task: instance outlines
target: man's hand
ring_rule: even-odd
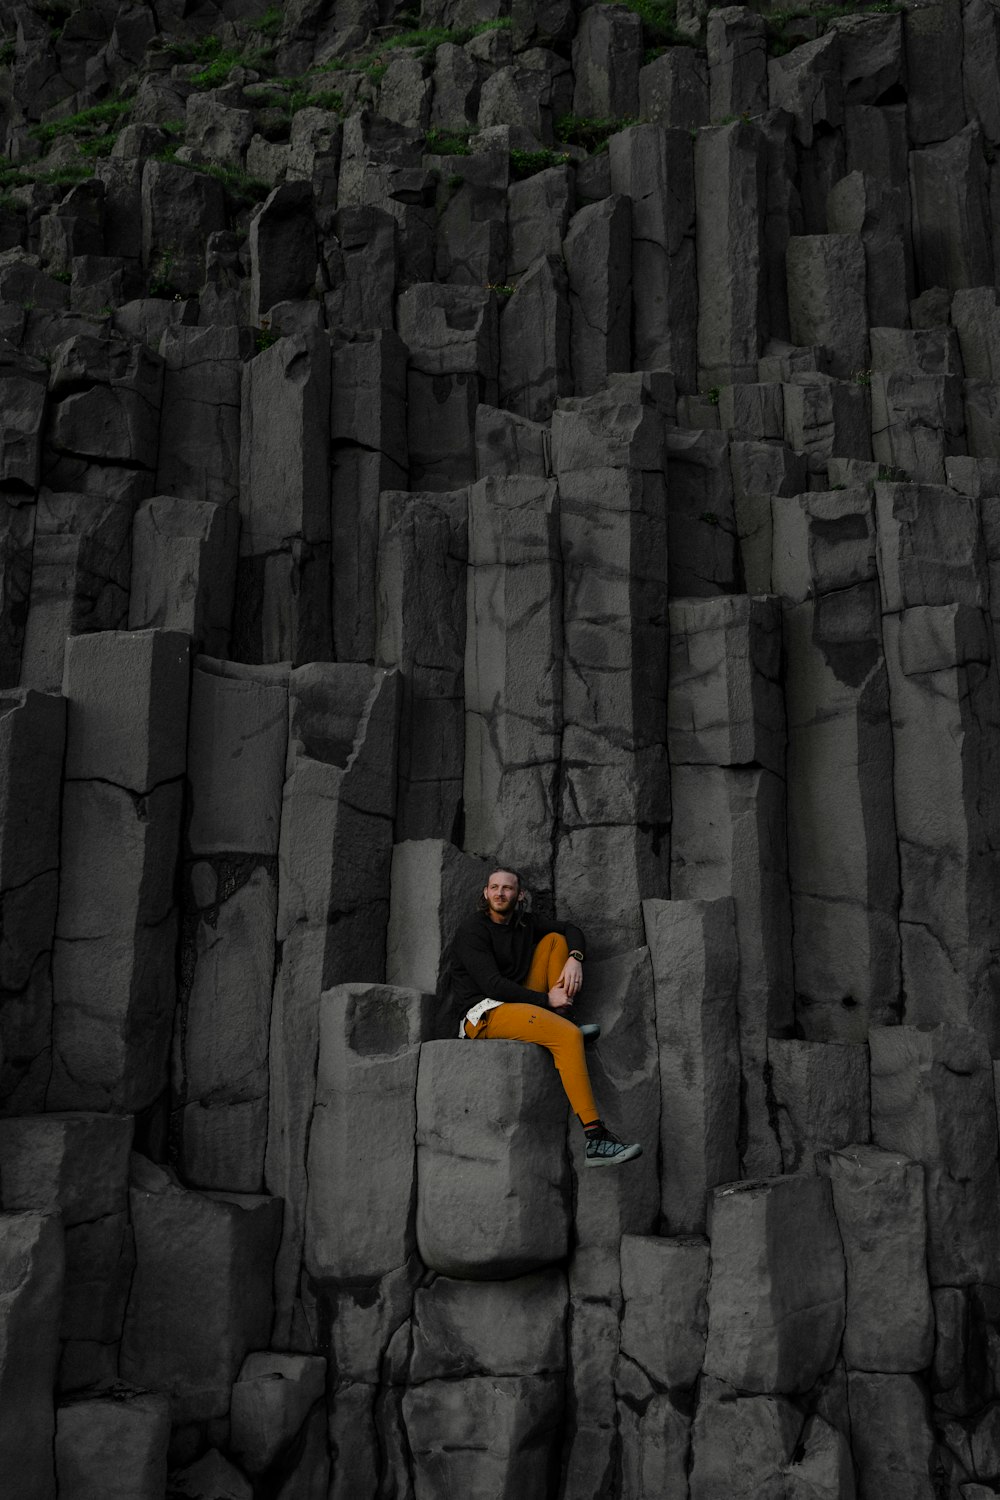
[[[578,996],[583,984],[583,966],[577,959],[570,957],[566,962],[557,982],[556,988],[563,988],[571,1003]]]
[[[562,976],[555,986],[548,991],[548,999],[550,1008],[556,1011],[566,1011],[572,1008],[573,1000],[569,997]]]

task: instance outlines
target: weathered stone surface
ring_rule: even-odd
[[[993,281],[993,261],[988,194],[988,169],[983,155],[981,130],[975,121],[945,142],[910,153],[911,198],[913,211],[913,250],[920,289],[939,286],[954,292],[960,288],[985,286]]]
[[[836,129],[843,121],[843,89],[841,75],[841,50],[838,33],[830,31],[812,41],[807,41],[784,55],[771,59],[767,66],[769,108],[786,110],[794,119],[794,137],[806,148],[812,147],[817,133]]]
[[[509,1377],[559,1372],[565,1367],[564,1323],[567,1306],[567,1286],[562,1271],[541,1271],[508,1280],[479,1282],[436,1277],[430,1286],[419,1288],[415,1295],[409,1377],[416,1385],[429,1380],[464,1379],[476,1376]]]
[[[170,1403],[165,1395],[133,1391],[126,1394],[81,1400],[62,1406],[57,1413],[55,1443],[55,1465],[60,1492],[87,1500],[160,1500],[167,1484],[167,1452],[170,1433]]]
[[[844,1358],[849,1370],[873,1370],[885,1373],[923,1370],[933,1353],[934,1318],[926,1270],[926,1215],[924,1197],[924,1172],[920,1164],[898,1154],[863,1145],[831,1152],[821,1169],[830,1179],[836,1216],[845,1255],[847,1288]]]
[[[191,636],[193,648],[217,657],[226,655],[230,633],[235,583],[237,542],[235,517],[221,505],[160,495],[142,504],[135,516],[132,544],[132,581],[129,606],[129,630],[158,628],[185,632]]]
[[[0,952],[0,1094],[5,1110],[42,1108],[51,1064],[52,1022],[52,988],[50,957],[56,916],[59,855],[59,784],[65,737],[65,706],[57,696],[27,691],[0,695],[0,906],[4,936]]]
[[[231,1387],[248,1351],[267,1343],[273,1306],[271,1278],[282,1213],[281,1203],[275,1198],[222,1193],[204,1194],[184,1190],[166,1171],[136,1156],[130,1199],[136,1246],[136,1273],[129,1298],[121,1356],[123,1379],[168,1393],[174,1422],[206,1420],[228,1414]]]
[[[734,902],[739,968],[736,992],[741,1070],[740,1137],[745,1172],[756,1174],[777,1172],[780,1160],[766,1096],[767,1036],[787,1030],[793,1016],[788,878],[785,845],[785,789],[779,777],[761,769],[673,764],[671,770],[671,889],[675,899],[709,900],[732,895]]]
[[[561,591],[557,489],[553,481],[495,477],[478,482],[469,492],[469,553],[465,683],[465,848],[471,852],[508,859],[531,885],[551,889],[551,868],[545,851],[555,814],[557,763],[562,722],[562,645],[558,603]]]
[[[550,1058],[540,1048],[488,1040],[426,1042],[421,1050],[417,1089],[417,1244],[424,1263],[441,1274],[476,1280],[496,1280],[537,1269],[565,1257],[568,1231],[567,1176],[563,1143],[566,1101]]]
[[[619,194],[614,194],[580,209],[571,220],[563,248],[568,274],[570,311],[570,352],[574,387],[578,395],[589,395],[601,389],[610,373],[631,368],[631,219],[628,202]]]
[[[693,390],[696,382],[696,327],[697,279],[695,259],[695,212],[693,147],[689,129],[664,130],[657,125],[641,125],[624,130],[611,137],[609,152],[612,190],[631,199],[632,330],[633,364],[636,369],[671,369],[681,389]]]
[[[458,924],[472,911],[489,873],[487,862],[468,855],[441,839],[422,839],[396,843],[392,855],[391,892],[386,955],[386,978],[388,985],[401,985],[442,997],[447,985],[451,942]]]
[[[854,171],[841,178],[834,186],[827,198],[827,226],[830,234],[860,235],[865,254],[867,303],[873,343],[872,363],[875,367],[874,328],[902,331],[909,320],[908,291],[912,290],[912,259],[909,249],[909,199],[905,188],[892,186],[863,172]]]
[[[849,578],[865,570],[871,549],[869,519],[855,529],[869,535],[854,542],[848,520],[837,528],[844,543],[812,548],[814,586],[830,590],[785,609],[785,644],[787,665],[789,872],[792,900],[797,1017],[811,1040],[863,1040],[870,1021],[882,1023],[898,1015],[900,962],[897,911],[899,883],[891,785],[894,748],[888,717],[888,685],[875,583],[848,583]]]
[[[776,1133],[780,1142],[782,1169],[787,1172],[808,1171],[813,1167],[817,1151],[867,1140],[870,1132],[870,1086],[867,1048],[859,1044],[804,1041],[771,1037],[767,1044],[767,1056],[770,1067],[769,1092]]]
[[[906,1020],[917,1023],[952,1021],[977,1025],[989,1039],[996,1037],[995,861],[997,812],[993,764],[996,740],[991,727],[1000,720],[994,677],[988,672],[989,630],[982,613],[965,605],[915,606],[883,619],[893,724],[893,788],[899,844],[902,903],[899,916]]]
[[[660,1053],[662,1182],[661,1211],[671,1234],[698,1233],[705,1227],[708,1190],[737,1175],[739,1107],[738,1086],[739,1062],[735,997],[738,965],[732,900],[724,898],[708,901],[643,901],[643,913],[653,969],[657,1041]]]
[[[507,276],[520,277],[542,256],[548,257],[561,255],[562,242],[575,206],[573,179],[568,165],[550,167],[523,180],[511,182],[507,196],[508,239],[507,250]]]
[[[705,58],[692,47],[666,47],[661,54],[641,69],[639,77],[639,112],[642,118],[668,128],[677,127],[692,129],[709,124],[709,110],[708,71]]]
[[[691,1500],[710,1500],[723,1491],[734,1500],[754,1500],[821,1495],[851,1500],[854,1490],[850,1451],[845,1437],[817,1414],[805,1422],[794,1404],[780,1396],[743,1396],[715,1379],[703,1381],[702,1397],[692,1431],[693,1464],[690,1473]]]
[[[156,482],[157,493],[181,495],[190,500],[212,501],[220,505],[235,506],[238,500],[240,466],[241,370],[253,348],[247,332],[234,326],[190,327],[181,325],[166,329],[159,345],[164,364],[160,443]]]
[[[319,1000],[323,990],[348,981],[382,983],[384,974],[395,786],[398,674],[356,665],[315,664],[292,671],[289,680],[289,745],[279,845],[279,898],[276,938],[283,945],[272,1005],[269,1080],[268,1142],[264,1176],[269,1189],[287,1201],[276,1283],[278,1306],[277,1336],[286,1341],[298,1281],[304,1204],[306,1142],[314,1098],[302,1080],[314,1078],[319,1037]]]
[[[794,1175],[715,1188],[711,1196],[709,1231],[712,1249],[712,1276],[708,1296],[709,1316],[705,1372],[744,1391],[797,1393],[808,1390],[835,1362],[844,1328],[845,1309],[844,1260],[828,1182],[822,1177]]]
[[[964,453],[966,448],[961,380],[954,376],[913,375],[903,371],[873,373],[871,384],[872,423],[872,453],[877,462],[907,477],[924,483],[939,484],[943,481],[947,456]]]
[[[44,1213],[61,1213],[65,1227],[124,1211],[127,1205],[127,1171],[133,1124],[128,1116],[79,1113],[13,1116],[0,1120],[0,1193],[5,1211],[32,1209]]]
[[[25,1500],[55,1500],[56,1486],[53,1452],[54,1425],[53,1394],[58,1353],[59,1314],[64,1272],[63,1232],[56,1215],[33,1212],[0,1213],[0,1329],[0,1388],[4,1414],[0,1429],[0,1455],[6,1475],[17,1475],[18,1488]]]
[[[318,1067],[306,1165],[309,1188],[306,1210],[304,1262],[309,1274],[321,1280],[381,1276],[404,1264],[415,1245],[411,1209],[415,1165],[416,1085],[420,1042],[433,1033],[434,995],[387,986],[346,985],[325,994],[320,1003]],[[358,1175],[352,1168],[365,1153],[375,1150],[382,1164],[378,1173]]]
[[[674,1492],[687,1487],[687,1464],[689,1441],[690,1419],[673,1405],[669,1395],[657,1392],[641,1369],[625,1357],[621,1359],[616,1378],[620,1470],[622,1483],[627,1493],[639,1495]]]
[[[135,1110],[152,1102],[162,1089],[175,992],[173,955],[177,932],[174,891],[188,707],[188,646],[186,637],[167,631],[138,631],[74,637],[67,646],[64,692],[68,701],[66,771],[61,838],[61,879],[53,969],[54,1001],[53,1070],[48,1107]],[[93,881],[93,869],[102,868],[115,882],[115,894]]]
[[[552,1457],[562,1411],[561,1378],[551,1375],[534,1375],[526,1377],[433,1381],[407,1388],[403,1396],[402,1408],[417,1494],[447,1493],[490,1494],[503,1485],[524,1496],[544,1493],[553,1466]]]
[[[42,362],[20,354],[11,346],[5,345],[0,351],[0,392],[3,415],[0,424],[0,481],[5,489],[35,491],[39,483],[43,418],[45,409],[47,375]]]
[[[622,1295],[625,1303],[621,1337],[621,1351],[660,1384],[672,1388],[690,1388],[701,1375],[708,1326],[707,1295],[710,1271],[708,1242],[695,1238],[667,1238],[627,1235],[621,1241]]]
[[[256,1475],[265,1472],[295,1440],[313,1407],[324,1395],[326,1380],[326,1360],[317,1356],[257,1352],[246,1355],[234,1385],[230,1413],[232,1451],[247,1474]]]
[[[980,610],[987,606],[987,564],[977,500],[944,486],[880,483],[875,485],[879,573],[884,612],[893,613],[919,605],[967,605]]]
[[[664,734],[666,690],[666,510],[662,463],[662,418],[651,408],[624,404],[619,408],[557,412],[553,418],[564,570],[563,763],[566,771],[560,815],[566,832],[557,851],[556,886],[558,907],[581,921],[591,943],[618,950],[639,943],[638,902],[644,895],[665,893],[662,840],[668,820]]]
[[[755,378],[757,362],[764,343],[766,294],[762,242],[765,211],[766,159],[764,139],[755,125],[741,121],[698,132],[694,156],[698,293],[698,380],[701,388]]]
[[[930,1500],[935,1491],[931,1470],[935,1440],[927,1416],[927,1395],[918,1380],[909,1374],[848,1373],[853,1447],[859,1470],[858,1500]]]
[[[642,24],[636,15],[618,6],[597,4],[582,13],[573,43],[572,59],[575,82],[571,112],[580,117],[617,118],[635,115],[637,110],[639,74],[642,57]]]
[[[754,115],[763,113],[768,107],[768,70],[765,29],[761,17],[748,7],[736,5],[712,10],[709,14],[706,38],[710,85],[710,120],[717,122],[735,115]]]
[[[671,764],[741,765],[754,761],[782,775],[784,768],[784,713],[777,681],[780,650],[780,608],[775,600],[738,596],[709,600],[675,600],[670,607],[670,686],[668,696],[668,747]]]
[[[872,450],[872,427],[870,389],[853,381],[843,381],[822,373],[793,373],[783,388],[784,438],[790,446],[806,454],[810,472],[822,474],[832,458],[870,459]]]
[[[475,410],[479,402],[496,403],[499,350],[496,298],[487,288],[430,284],[413,285],[398,299],[398,331],[410,354],[407,382],[407,416],[411,483],[424,489],[447,490],[472,481],[475,467],[473,434]]]
[[[325,660],[330,656],[330,480],[327,466],[330,398],[330,343],[324,335],[284,337],[247,364],[242,375],[242,434],[240,466],[240,550],[234,630],[234,654],[243,659],[262,662]]]
[[[992,1282],[997,1273],[997,1221],[1000,1210],[995,1109],[991,1113],[992,1070],[983,1036],[966,1026],[907,1026],[873,1028],[870,1040],[872,1060],[872,1132],[875,1145],[925,1163],[929,1272],[932,1286]]]
[[[210,1448],[200,1459],[181,1470],[173,1472],[169,1477],[170,1488],[183,1500],[252,1500],[252,1487],[245,1477],[216,1449]]]
[[[853,235],[830,235],[793,236],[788,243],[786,266],[791,334],[797,344],[821,344],[828,355],[830,374],[847,379],[868,367],[869,357],[865,253],[860,239]]]
[[[389,490],[382,494],[376,606],[376,661],[379,666],[399,669],[402,677],[396,823],[396,839],[460,838],[465,733],[464,688],[466,637],[466,566],[468,554],[468,491],[417,493]]]
[[[142,264],[152,277],[181,294],[196,294],[202,285],[204,235],[225,229],[225,195],[221,184],[211,177],[191,170],[178,163],[147,160],[142,168],[141,193]]]
[[[503,310],[500,326],[499,396],[503,407],[537,422],[548,421],[560,397],[571,393],[573,386],[571,363],[571,307],[566,272],[560,257],[541,255],[527,268]]]

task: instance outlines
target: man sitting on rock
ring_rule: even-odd
[[[604,1126],[595,1103],[584,1054],[585,1037],[597,1037],[599,1026],[578,1027],[568,1016],[583,984],[584,936],[573,923],[544,922],[529,913],[518,873],[500,868],[490,873],[476,912],[460,924],[452,944],[452,992],[465,1013],[459,1027],[460,1038],[518,1039],[545,1047],[552,1055],[570,1103],[585,1131],[587,1166],[619,1165],[642,1154],[640,1144],[624,1144]]]

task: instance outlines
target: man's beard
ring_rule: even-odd
[[[516,909],[517,897],[507,899],[501,898],[487,898],[490,909],[499,916],[511,916]]]

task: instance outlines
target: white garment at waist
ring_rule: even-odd
[[[505,1003],[485,998],[470,1008],[461,1021],[458,1034],[460,1039],[467,1039],[465,1028],[466,1021],[476,1025],[489,1010],[496,1008]]]

